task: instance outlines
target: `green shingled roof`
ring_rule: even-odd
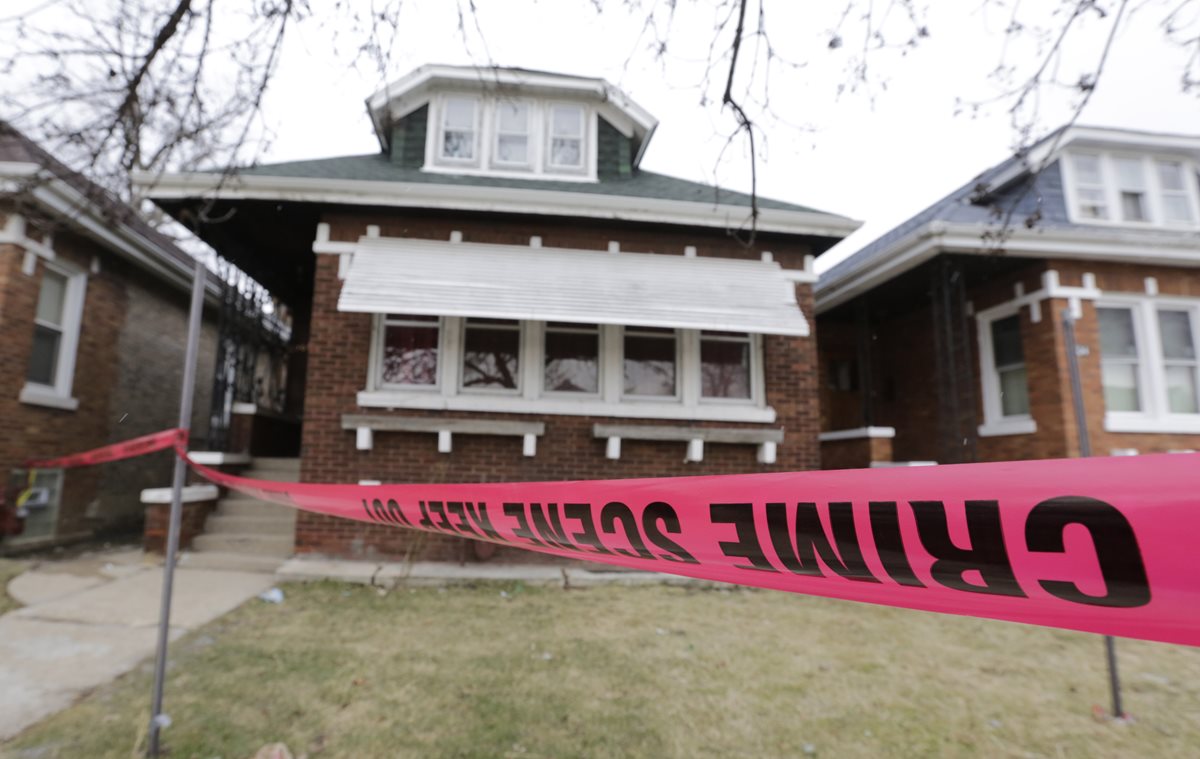
[[[602,176],[598,182],[577,182],[546,180],[529,180],[479,175],[452,175],[428,172],[396,165],[383,153],[359,155],[261,165],[242,169],[238,172],[243,175],[301,178],[421,183],[444,185],[481,186],[674,200],[710,204],[716,203],[749,207],[752,198],[748,194],[716,189],[711,186],[637,169],[628,177]],[[805,206],[759,197],[759,208],[801,212],[824,213]]]

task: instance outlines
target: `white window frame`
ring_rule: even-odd
[[[372,321],[372,334],[369,359],[370,371],[367,387],[372,390],[396,389],[400,390],[433,393],[438,392],[443,380],[447,340],[445,318],[438,318],[436,322],[424,322],[399,319],[389,319],[387,314],[376,314]],[[383,380],[383,360],[387,326],[415,326],[429,328],[435,326],[438,331],[438,364],[434,383],[430,385],[421,384],[387,383]]]
[[[703,331],[694,331],[696,335],[695,360],[695,374],[697,378],[697,392],[700,402],[704,404],[753,405],[761,403],[760,392],[764,384],[762,375],[763,369],[761,365],[762,353],[762,334],[743,333],[748,339],[750,368],[749,385],[750,394],[748,398],[703,397],[703,379],[701,375]],[[747,342],[740,338],[713,335],[707,339],[719,342]]]
[[[1064,193],[1069,217],[1072,222],[1080,224],[1145,228],[1200,229],[1200,188],[1197,184],[1197,164],[1188,157],[1168,154],[1080,149],[1065,152],[1059,162],[1062,171]],[[1073,162],[1074,155],[1090,155],[1098,158],[1104,186],[1107,217],[1102,219],[1082,216],[1079,209],[1078,178]],[[1116,158],[1140,160],[1145,186],[1147,219],[1143,221],[1125,220],[1122,215],[1123,209],[1120,200],[1120,189],[1115,163]],[[1163,204],[1164,193],[1176,193],[1180,191],[1163,191],[1156,165],[1160,162],[1180,164],[1183,171],[1184,191],[1187,197],[1192,218],[1187,222],[1166,222]]]
[[[683,400],[683,386],[685,382],[685,371],[683,359],[684,347],[684,334],[687,330],[672,330],[674,338],[675,350],[675,375],[674,392],[670,395],[639,395],[625,392],[624,384],[625,338],[631,334],[636,337],[642,336],[654,338],[663,337],[664,333],[656,331],[642,330],[635,326],[621,326],[620,331],[620,357],[617,363],[620,368],[620,396],[623,401],[636,403],[651,402],[677,402]]]
[[[461,348],[456,360],[459,368],[459,392],[463,394],[495,395],[500,396],[519,396],[528,385],[524,375],[528,373],[526,365],[528,351],[526,347],[527,341],[526,335],[528,322],[523,320],[505,320],[516,321],[516,330],[518,338],[518,347],[516,380],[517,386],[513,388],[483,387],[467,387],[463,382],[463,375],[465,374],[466,332],[470,318],[461,318],[459,328],[461,337],[459,343]],[[495,325],[483,324],[474,326],[475,329],[498,331],[512,331],[512,327],[505,325]]]
[[[529,162],[523,165],[496,161],[499,120],[497,110],[501,104],[514,102],[512,98],[501,95],[483,95],[460,92],[447,92],[431,97],[426,133],[425,160],[422,169],[426,173],[503,177],[520,179],[543,178],[566,182],[598,182],[596,148],[598,136],[598,121],[596,108],[591,104],[579,101],[519,99],[529,107]],[[581,108],[583,113],[583,165],[579,167],[554,167],[549,165],[550,116],[553,105],[567,105]],[[475,158],[471,160],[447,158],[442,155],[444,140],[444,116],[448,101],[453,98],[472,99],[476,104],[476,133]]]
[[[27,380],[19,394],[19,402],[72,411],[78,409],[79,401],[73,395],[73,382],[86,297],[87,272],[58,261],[42,261],[44,270],[54,272],[66,278],[66,287],[64,295],[62,324],[56,327],[61,331],[54,381],[50,385]],[[38,283],[38,295],[40,299],[41,283],[40,277]]]
[[[469,168],[484,165],[483,160],[484,146],[488,141],[481,139],[485,131],[483,113],[485,109],[481,98],[467,94],[450,93],[438,101],[436,129],[436,140],[434,144],[433,156],[436,163],[449,167]],[[469,159],[451,157],[444,154],[444,138],[446,130],[446,120],[449,104],[453,100],[471,101],[474,109],[473,118],[474,140],[473,156]]]
[[[590,151],[589,132],[589,122],[595,119],[589,120],[590,110],[581,103],[558,101],[548,101],[545,105],[544,113],[545,135],[544,140],[545,172],[549,174],[578,174],[588,172]],[[555,137],[553,130],[553,112],[556,107],[574,108],[580,111],[581,122],[579,135],[581,164],[577,165],[561,165],[553,162],[552,143]]]
[[[554,327],[555,332],[574,334],[593,334],[592,328],[597,337],[597,391],[592,393],[583,392],[551,390],[545,387],[545,337],[551,330],[549,324],[542,322],[536,322],[540,327],[540,336],[535,340],[540,348],[538,359],[538,381],[541,392],[545,397],[578,398],[589,398],[594,399],[604,397],[606,381],[605,370],[606,358],[605,354],[604,325],[593,325],[581,324],[576,327]]]
[[[1105,430],[1112,432],[1179,434],[1200,434],[1200,413],[1177,413],[1169,411],[1163,356],[1157,314],[1158,309],[1189,312],[1193,341],[1200,339],[1200,300],[1167,296],[1148,296],[1113,294],[1106,293],[1095,302],[1096,308],[1127,308],[1132,310],[1138,361],[1139,396],[1142,410],[1137,412],[1105,411]]]
[[[977,337],[980,365],[984,422],[978,428],[979,437],[987,437],[1036,433],[1037,425],[1031,413],[1004,416],[998,370],[995,364],[994,346],[992,336],[992,323],[1020,314],[1020,304],[1009,303],[979,312],[976,316]],[[1027,386],[1028,391],[1028,362],[1026,358]],[[1032,410],[1032,392],[1030,392],[1030,404]],[[1023,344],[1022,355],[1026,355]]]
[[[766,405],[762,335],[751,334],[751,399],[700,398],[700,330],[676,330],[676,392],[674,396],[631,396],[623,393],[624,326],[599,324],[599,393],[549,392],[543,387],[546,322],[520,320],[519,390],[460,387],[466,319],[462,317],[442,317],[439,323],[439,376],[437,386],[385,386],[380,383],[384,319],[383,314],[374,316],[367,384],[356,398],[361,407],[451,410],[503,413],[524,413],[654,419],[769,423],[776,421],[776,410]]]
[[[493,115],[492,121],[494,128],[490,130],[491,136],[491,152],[489,165],[501,169],[531,171],[538,165],[540,158],[538,148],[540,144],[536,122],[536,103],[525,99],[510,99],[502,98],[492,102],[490,110]],[[508,136],[522,134],[526,139],[526,158],[525,162],[505,161],[499,158],[499,144],[501,136]],[[506,132],[501,129],[500,109],[506,105],[518,105],[526,107],[526,129],[524,133]]]
[[[1155,180],[1159,185],[1159,192],[1164,224],[1172,226],[1178,225],[1182,226],[1195,225],[1200,219],[1196,214],[1197,205],[1188,180],[1189,172],[1195,173],[1195,167],[1180,159],[1158,156],[1152,162]],[[1171,190],[1162,185],[1158,169],[1160,164],[1179,164],[1183,177],[1183,190]],[[1192,217],[1189,221],[1171,220],[1166,220],[1165,201],[1168,196],[1180,196],[1187,204]]]

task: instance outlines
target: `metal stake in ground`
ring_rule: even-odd
[[[1081,457],[1091,457],[1091,452],[1078,361],[1078,348],[1075,336],[1075,320],[1070,308],[1063,309],[1064,339],[1067,357]],[[1115,645],[1115,639],[1111,636],[1104,636],[1112,700],[1112,711],[1114,718],[1121,719],[1125,718],[1122,703]]]
[[[155,675],[148,744],[148,756],[158,758],[160,749],[160,732],[167,722],[162,708],[175,563],[178,547],[182,508],[182,490],[186,474],[186,464],[182,458],[177,456],[175,462],[168,533],[166,544],[155,669]],[[198,259],[195,266],[190,308],[188,332],[180,405],[179,428],[190,432],[199,336],[206,279],[206,270]]]

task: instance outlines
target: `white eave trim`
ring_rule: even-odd
[[[1035,258],[1059,258],[1158,265],[1200,267],[1200,233],[1182,234],[1175,237],[1105,228],[1103,236],[1062,229],[1036,230],[1015,230],[1001,248],[1006,255]],[[982,237],[995,225],[929,222],[894,244],[867,265],[835,279],[824,277],[817,283],[815,311],[819,313],[829,310],[899,275],[944,252],[985,255],[995,255],[997,244]]]
[[[194,272],[191,265],[179,260],[126,224],[115,224],[101,215],[87,197],[63,180],[47,173],[44,180],[40,179],[26,189],[27,195],[48,211],[100,244],[182,289],[190,291]],[[15,176],[23,178],[35,177],[42,171],[40,166],[30,163],[0,163],[0,180]],[[220,288],[210,276],[207,282],[207,299],[215,304]]]
[[[276,200],[304,202],[577,217],[722,228],[743,228],[749,224],[750,208],[741,206],[579,192],[402,182],[255,176],[238,176],[224,180],[212,174],[183,174],[161,177],[152,174],[134,173],[135,183],[148,189],[155,200],[176,200],[198,197],[217,197],[227,200]],[[756,230],[764,232],[842,238],[857,229],[861,222],[820,212],[778,210],[761,208]]]
[[[623,114],[646,134],[646,142],[659,121],[645,109],[636,103],[622,91],[602,79],[515,70],[500,68],[482,68],[441,65],[425,65],[386,85],[367,98],[366,103],[373,118],[391,103],[415,98],[419,92],[435,83],[456,83],[486,90],[505,88],[519,88],[532,92],[571,93],[590,97],[600,102],[609,104]]]

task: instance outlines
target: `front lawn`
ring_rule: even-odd
[[[1115,723],[1103,717],[1108,698],[1102,639],[1098,636],[760,591],[666,587],[608,587],[572,590],[501,585],[381,592],[360,586],[320,583],[284,586],[286,601],[278,606],[256,600],[174,645],[165,703],[174,723],[163,735],[171,757],[244,759],[268,742],[283,741],[297,757],[834,757],[1068,757],[1195,756],[1200,743],[1200,649],[1122,640],[1118,643],[1130,723]],[[151,683],[148,664],[0,748],[12,757],[130,757],[147,720]]]
[[[28,567],[28,562],[0,558],[0,614],[19,608],[19,604],[7,594],[6,590],[8,583]]]

